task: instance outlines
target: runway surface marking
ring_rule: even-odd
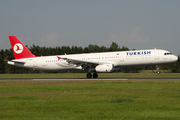
[[[110,80],[119,81],[124,81],[129,79],[32,79],[32,81],[106,81]]]

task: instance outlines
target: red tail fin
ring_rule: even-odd
[[[16,36],[9,36],[9,39],[11,44],[15,59],[28,58],[33,57],[37,57],[31,53],[24,45]]]

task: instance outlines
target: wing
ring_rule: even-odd
[[[68,58],[59,58],[65,60],[70,64],[73,64],[77,66],[80,66],[84,69],[90,67],[95,67],[100,64],[105,64],[105,62],[100,62],[88,61],[80,60]]]

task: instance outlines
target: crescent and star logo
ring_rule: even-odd
[[[16,44],[15,44],[13,48],[14,52],[18,54],[22,53],[23,49],[23,48],[22,44],[18,43]]]

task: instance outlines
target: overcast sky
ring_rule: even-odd
[[[85,47],[90,44],[109,47],[112,42],[116,42],[120,47],[124,46],[130,49],[151,49],[155,47],[161,49],[166,49],[176,55],[180,55],[180,0],[0,0],[0,49],[8,49],[11,47],[9,41],[8,36],[15,35],[26,45],[30,46],[35,45],[50,47],[61,46],[80,46]]]

